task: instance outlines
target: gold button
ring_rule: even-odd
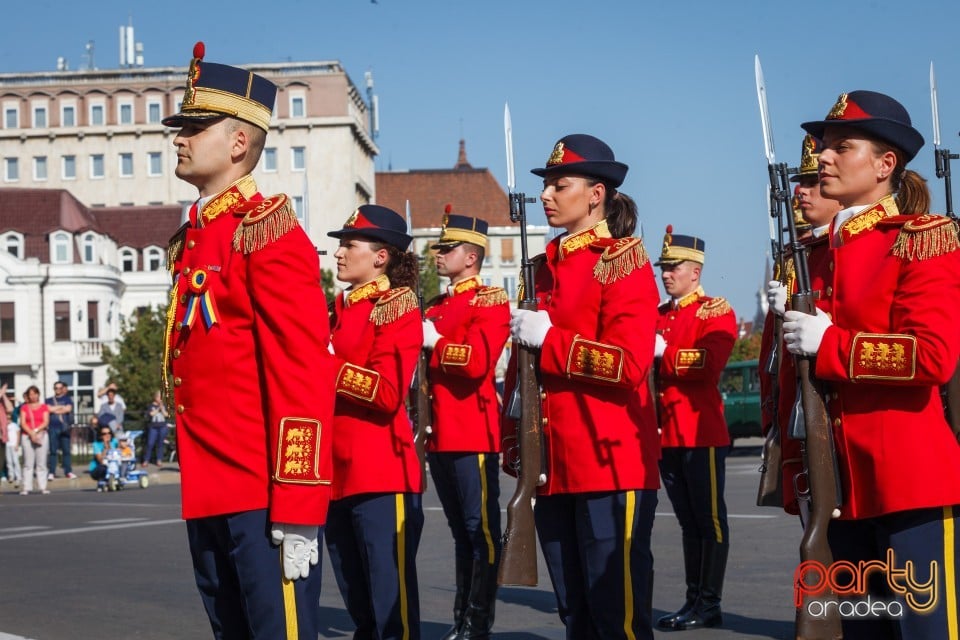
[[[178,358],[181,354],[181,352],[179,348],[177,348],[173,350],[172,354],[173,358]]]
[[[830,271],[833,271],[834,269],[834,262],[832,261],[830,261],[828,267]]]
[[[831,296],[833,291],[832,286],[827,286],[826,289],[826,294],[827,296]]]
[[[540,400],[543,401],[545,401],[547,396],[545,392],[541,392],[540,396]]]
[[[180,304],[186,304],[187,300],[187,298],[186,294],[184,294],[180,296],[179,300]]]
[[[543,417],[541,421],[542,423],[542,425],[546,426],[548,423],[548,419],[545,417]]]
[[[182,383],[182,379],[179,377],[174,377],[174,379],[173,381],[175,386],[180,386]]]
[[[185,412],[185,408],[181,403],[179,406],[178,404],[176,410],[178,414],[182,414]]]
[[[183,275],[188,276],[191,272],[191,268],[189,267],[184,267],[183,271],[182,269]]]
[[[187,243],[187,248],[189,249],[193,249],[195,246],[195,241],[193,240],[189,240]]]
[[[664,392],[658,392],[658,396],[662,398],[663,396],[664,398]]]
[[[834,427],[838,427],[841,425],[841,421],[840,418],[835,418],[833,424]]]

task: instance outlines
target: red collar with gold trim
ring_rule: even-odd
[[[257,185],[251,175],[246,175],[238,180],[206,202],[197,215],[198,226],[206,226],[218,218],[223,214],[234,209],[236,205],[253,197],[257,192]]]
[[[606,220],[603,220],[592,227],[583,231],[562,238],[559,242],[558,251],[559,259],[563,259],[580,251],[590,246],[599,239],[608,239],[612,237],[609,231]]]
[[[480,277],[476,275],[461,281],[452,286],[450,294],[452,296],[467,292],[480,287],[482,284]]]
[[[361,285],[348,293],[344,298],[348,306],[369,298],[374,297],[390,289],[390,284],[389,279],[386,274],[382,274],[373,280]]]
[[[841,245],[851,241],[865,233],[872,230],[883,220],[890,217],[900,215],[893,196],[887,195],[875,203],[843,222],[837,231],[838,240]]]
[[[702,287],[698,286],[697,289],[674,301],[674,309],[680,309],[690,305],[704,297],[705,297],[705,293]]]

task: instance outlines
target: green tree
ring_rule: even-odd
[[[737,339],[734,345],[733,351],[728,361],[732,362],[756,359],[759,357],[761,341],[761,335],[758,331]]]
[[[321,285],[328,303],[332,302],[335,298],[337,292],[337,288],[335,282],[334,273],[332,269],[321,269]]]
[[[429,249],[429,244],[424,246],[421,256],[420,285],[424,300],[428,301],[440,294],[440,277],[437,271],[433,252]]]
[[[159,307],[152,307],[136,313],[125,321],[115,350],[104,347],[104,360],[108,366],[108,378],[119,387],[127,405],[128,421],[141,420],[146,407],[152,402],[154,393],[162,388],[161,374],[165,325],[165,311]]]

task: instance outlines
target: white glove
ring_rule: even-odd
[[[271,527],[271,537],[274,544],[281,545],[282,559],[284,576],[289,580],[294,580],[308,577],[311,565],[317,565],[319,561],[319,554],[318,537],[319,527],[314,525],[301,525],[277,523],[273,523]]]
[[[423,333],[424,337],[423,348],[432,350],[440,338],[442,337],[437,330],[433,322],[424,319],[423,324]]]
[[[548,312],[544,311],[532,311],[520,309],[512,309],[511,314],[510,328],[513,339],[526,347],[535,348],[541,347],[549,330],[552,326]]]
[[[825,332],[833,323],[827,314],[818,308],[815,315],[811,315],[798,311],[793,310],[785,312],[783,325],[784,337],[788,351],[797,355],[816,355],[820,347]]]
[[[784,316],[787,296],[786,286],[777,280],[772,280],[768,282],[766,295],[770,307],[778,316]]]
[[[665,340],[662,335],[656,333],[655,340],[654,356],[658,358],[663,357],[667,344]]]

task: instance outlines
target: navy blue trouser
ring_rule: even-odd
[[[498,565],[501,548],[501,516],[499,502],[499,453],[449,453],[428,453],[429,466],[434,486],[453,536],[456,558],[466,566],[470,566],[474,560],[493,565]]]
[[[557,600],[559,614],[565,625],[567,640],[653,639],[652,617],[653,557],[651,551],[651,534],[657,502],[657,490],[632,490],[628,491],[539,496],[536,501],[535,516],[538,535]]]
[[[63,470],[65,474],[72,472],[71,444],[71,429],[68,427],[58,425],[49,427],[48,474],[55,474],[57,466],[58,450],[62,452]]]
[[[912,562],[909,574],[920,587],[907,586],[905,594],[894,594],[887,583],[888,572],[881,570],[871,572],[868,577],[870,598],[874,601],[899,602],[902,615],[860,615],[852,604],[839,608],[843,616],[843,631],[845,640],[933,640],[958,640],[960,634],[958,630],[960,581],[958,574],[960,554],[960,505],[951,507],[931,508],[899,512],[862,520],[834,520],[829,524],[828,537],[834,561],[849,561],[858,566],[860,562],[877,561],[886,566],[891,558],[887,550],[892,550],[893,569],[902,571]],[[840,599],[853,602],[866,600],[866,595],[848,594]],[[842,586],[848,582],[849,573],[843,572],[836,577]],[[904,579],[895,579],[895,584],[904,587]]]
[[[359,494],[330,502],[326,528],[326,542],[336,580],[347,609],[357,628],[353,636],[354,640],[420,639],[419,596],[415,561],[424,521],[421,495],[410,493]]]
[[[684,537],[715,542],[719,544],[727,544],[729,540],[727,513],[724,497],[725,477],[725,461],[729,447],[664,447],[659,464],[664,487],[670,500]]]
[[[197,584],[216,640],[317,640],[319,633],[319,601],[321,589],[321,565],[311,567],[307,578],[290,581],[283,578],[281,550],[270,541],[268,512],[264,509],[211,517],[187,520],[187,531]],[[323,528],[318,532],[322,544]]]

